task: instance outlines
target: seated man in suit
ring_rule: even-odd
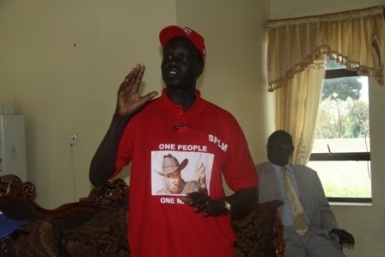
[[[286,254],[287,257],[323,257],[328,256],[339,257],[345,256],[339,247],[339,242],[345,242],[349,245],[354,245],[355,241],[352,235],[344,230],[339,229],[334,215],[325,196],[322,185],[316,171],[313,170],[303,165],[296,165],[289,162],[289,158],[294,149],[292,138],[290,134],[283,130],[278,130],[271,134],[268,139],[267,146],[267,156],[269,161],[257,165],[257,169],[260,178],[259,195],[259,201],[260,203],[278,199],[282,200],[285,204],[279,209],[284,227],[284,234]],[[293,191],[286,191],[289,183]],[[303,218],[301,223],[301,213]]]

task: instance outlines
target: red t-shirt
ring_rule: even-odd
[[[235,237],[230,225],[230,216],[210,217],[204,217],[202,213],[194,213],[193,208],[180,200],[181,193],[172,195],[167,189],[166,173],[179,166],[181,177],[186,183],[190,181],[200,181],[197,171],[203,168],[206,183],[203,185],[212,199],[224,198],[225,194],[222,184],[222,174],[231,190],[235,191],[246,188],[257,187],[259,180],[243,132],[234,117],[228,112],[200,97],[200,92],[196,90],[196,100],[193,106],[185,112],[180,105],[176,105],[168,98],[163,90],[161,97],[153,100],[141,111],[130,120],[122,136],[116,162],[116,171],[113,176],[118,173],[131,161],[129,205],[129,217],[128,240],[132,256],[136,257],[205,256],[235,256],[233,244]],[[166,162],[165,156],[169,157]]]

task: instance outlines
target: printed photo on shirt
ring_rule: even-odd
[[[152,195],[185,195],[191,192],[202,192],[208,194],[212,170],[213,160],[213,154],[192,152],[166,151],[152,151],[151,156],[151,168],[152,172],[151,176],[152,186]]]

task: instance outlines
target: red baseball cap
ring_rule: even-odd
[[[204,41],[204,39],[200,34],[188,27],[181,27],[176,25],[172,25],[166,27],[162,29],[159,35],[159,37],[162,47],[164,47],[168,42],[170,40],[175,37],[184,37],[190,40],[195,46],[199,51],[201,54],[203,62],[205,62],[206,58],[206,51]]]

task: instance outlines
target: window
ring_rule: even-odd
[[[328,60],[327,64],[321,100],[319,106],[316,129],[315,138],[311,156],[308,166],[316,170],[322,182],[327,197],[329,201],[342,202],[371,202],[370,146],[369,113],[368,80],[367,76],[360,76],[355,72],[346,70],[344,66],[338,65],[336,62]]]

